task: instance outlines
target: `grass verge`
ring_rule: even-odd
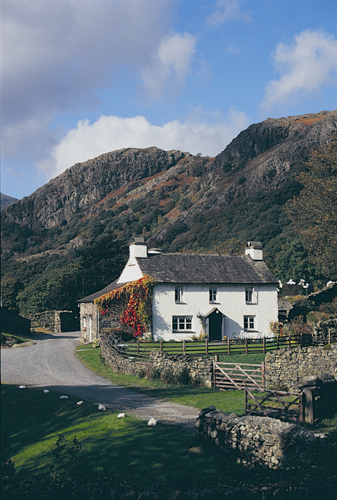
[[[105,366],[102,360],[100,348],[94,348],[91,346],[80,346],[77,351],[77,355],[84,364],[92,371],[101,376],[109,379],[114,383],[146,394],[150,396],[157,397],[166,400],[172,401],[176,403],[188,405],[200,409],[213,405],[225,412],[232,412],[240,415],[244,415],[244,395],[243,391],[218,391],[210,388],[170,385],[166,385],[158,381],[153,381],[135,376],[117,373]]]
[[[330,461],[337,459],[335,445],[333,441],[327,462],[318,448],[317,456],[302,460],[293,469],[269,470],[261,466],[248,467],[238,464],[234,456],[221,450],[200,438],[176,427],[159,424],[155,427],[148,427],[146,422],[130,417],[119,419],[114,411],[99,412],[96,405],[88,403],[78,406],[75,398],[70,397],[62,401],[57,393],[44,394],[42,390],[27,389],[21,390],[13,386],[3,385],[1,394],[3,443],[2,454],[12,457],[15,463],[16,472],[9,472],[9,460],[2,476],[3,485],[2,498],[7,500],[16,498],[41,499],[75,498],[100,500],[112,498],[112,490],[117,489],[127,492],[130,488],[136,491],[150,491],[165,492],[159,497],[165,499],[169,497],[168,491],[173,489],[181,491],[196,492],[208,488],[230,488],[243,486],[255,489],[263,486],[273,488],[286,485],[324,486],[335,481]]]

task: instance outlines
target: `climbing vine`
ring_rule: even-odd
[[[155,283],[150,276],[144,276],[144,277],[136,281],[129,283],[118,289],[110,292],[98,298],[94,301],[98,306],[101,315],[105,315],[109,313],[109,307],[113,300],[122,300],[126,306],[121,317],[121,321],[133,329],[135,337],[140,337],[151,328],[152,316],[152,302],[153,290]]]

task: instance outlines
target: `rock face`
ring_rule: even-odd
[[[18,201],[17,199],[0,193],[1,203],[1,210],[2,210],[8,206]]]
[[[38,221],[44,228],[49,228],[59,224],[64,220],[68,222],[76,214],[86,214],[90,207],[94,205],[114,191],[129,189],[136,186],[139,181],[168,169],[173,166],[182,158],[191,156],[190,154],[179,151],[164,151],[155,147],[143,149],[130,148],[118,150],[110,153],[104,154],[92,160],[76,164],[29,196],[11,206],[4,214],[4,218],[10,221],[31,226]]]
[[[204,210],[214,207],[228,206],[234,199],[248,196],[255,192],[275,189],[285,181],[293,167],[307,160],[309,149],[319,148],[327,144],[331,135],[337,132],[337,111],[330,112],[324,111],[320,113],[276,119],[268,119],[260,123],[252,125],[242,132],[214,159],[202,159],[177,150],[166,151],[153,147],[144,149],[128,148],[108,153],[82,163],[76,164],[29,196],[9,206],[3,213],[4,220],[30,226],[37,222],[46,229],[69,221],[76,215],[86,216],[91,209],[111,197],[117,202],[126,200],[129,193],[133,196],[143,196],[150,190],[157,187],[156,176],[162,172],[167,172],[164,182],[181,182],[182,171],[200,180],[207,194],[179,217],[179,221],[183,220],[188,226],[192,225],[194,217]]]
[[[148,232],[151,227],[150,243],[159,246],[192,227],[196,221],[211,210],[222,210],[230,205],[234,200],[247,198],[258,192],[266,193],[282,186],[289,177],[291,172],[306,161],[312,148],[322,148],[337,131],[337,111],[275,119],[268,119],[260,123],[252,125],[242,132],[215,158],[202,158],[176,150],[164,151],[155,147],[143,149],[128,148],[108,153],[82,163],[76,164],[29,196],[7,207],[2,213],[4,225],[9,228],[7,232],[11,233],[10,223],[15,223],[21,227],[45,229],[61,227],[74,219],[82,220],[99,214],[101,210],[119,207],[135,212],[133,204],[143,202],[143,211],[157,203],[157,210],[172,203],[172,207],[163,213],[169,224],[158,224],[158,215],[162,213],[155,210],[141,224]]]

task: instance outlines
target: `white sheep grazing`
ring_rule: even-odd
[[[60,399],[68,399],[68,396],[64,395],[60,396]]]
[[[106,407],[104,405],[100,404],[98,406],[98,410],[105,411],[106,411]]]
[[[18,389],[26,389],[26,386],[22,385],[18,387],[20,388]]]
[[[78,403],[77,401],[77,405],[82,405],[83,403],[83,401],[79,401]]]
[[[45,393],[43,394],[48,394],[50,391],[46,389],[47,390],[42,391]]]
[[[119,413],[117,416],[117,418],[125,418],[125,414],[123,413]]]
[[[151,418],[148,422],[148,426],[149,426],[153,427],[157,425],[157,421],[153,418]]]

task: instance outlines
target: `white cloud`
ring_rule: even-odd
[[[278,44],[272,56],[274,61],[275,68],[281,75],[280,80],[273,80],[268,83],[266,87],[264,100],[261,106],[269,110],[279,104],[290,102],[296,97],[314,92],[319,91],[326,86],[333,86],[337,84],[337,42],[331,34],[321,31],[315,31],[307,30],[295,36],[295,40],[293,45],[289,46],[282,43]]]
[[[78,162],[82,162],[104,153],[123,148],[132,147],[142,148],[156,146],[165,150],[178,149],[195,154],[199,152],[212,156],[220,153],[233,138],[242,130],[248,126],[248,118],[244,113],[231,109],[228,117],[220,121],[209,123],[193,116],[184,122],[177,120],[169,122],[161,126],[157,126],[150,123],[142,116],[138,116],[130,118],[122,118],[115,116],[102,116],[92,124],[87,120],[80,121],[75,129],[70,130],[64,138],[53,151],[52,158],[40,163],[40,168],[51,178],[61,173],[67,168]]]
[[[215,25],[216,26],[225,22],[234,21],[242,21],[247,22],[251,20],[251,17],[249,13],[242,10],[241,5],[241,0],[218,0],[216,4],[216,10],[207,20],[208,24]]]
[[[2,85],[3,123],[7,126],[43,114],[49,118],[60,111],[73,109],[82,100],[90,100],[91,93],[99,86],[103,86],[110,82],[121,67],[131,68],[131,72],[138,73],[151,62],[151,55],[169,29],[171,0],[85,0],[58,0],[54,3],[43,0],[3,0],[2,5],[2,72],[4,76]]]
[[[181,34],[177,33],[173,33],[166,37],[160,44],[157,52],[153,57],[149,66],[145,68],[142,74],[142,79],[149,94],[156,97],[161,95],[164,89],[168,87],[179,87],[185,83],[185,79],[190,69],[190,62],[195,52],[197,38],[188,33]]]

